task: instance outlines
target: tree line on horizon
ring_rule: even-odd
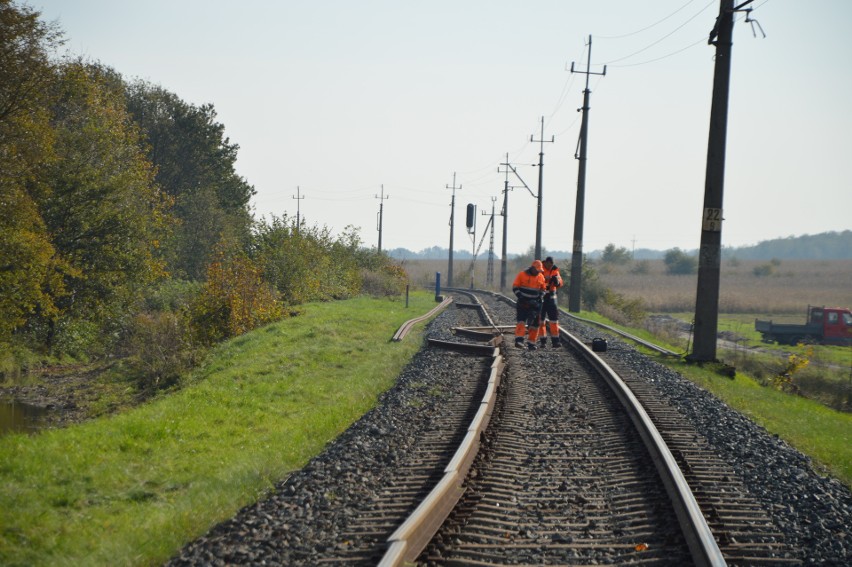
[[[736,258],[742,260],[768,260],[772,259],[787,260],[802,259],[825,260],[843,260],[852,259],[852,229],[842,231],[830,231],[814,235],[791,236],[763,241],[753,245],[738,247],[723,246],[722,251],[723,258]],[[402,260],[448,259],[450,249],[437,246],[432,246],[416,253],[406,248],[396,248],[387,252],[391,257]],[[681,249],[658,250],[643,248],[629,251],[632,258],[638,260],[663,260],[671,251]],[[461,260],[469,260],[474,256],[469,250],[454,250],[454,258]],[[547,252],[555,258],[571,259],[571,251],[557,251]],[[586,256],[592,259],[600,259],[606,254],[607,248],[589,252]],[[507,254],[508,259],[514,259],[529,256],[528,251],[522,254]],[[690,256],[697,256],[697,250],[681,251]],[[487,258],[487,251],[479,254],[478,259]]]
[[[406,274],[385,255],[363,246],[356,228],[347,227],[335,238],[327,228],[300,224],[287,216],[255,219],[250,202],[256,190],[234,170],[239,147],[228,139],[212,104],[192,105],[162,87],[141,80],[127,81],[116,71],[95,61],[56,55],[65,40],[57,24],[41,22],[39,12],[11,0],[0,0],[0,315],[0,373],[26,365],[21,358],[45,356],[91,359],[123,352],[144,359],[164,349],[171,351],[148,373],[154,382],[177,371],[201,348],[291,313],[291,307],[307,301],[347,298],[365,291],[381,295],[400,293]]]

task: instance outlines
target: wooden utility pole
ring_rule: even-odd
[[[705,190],[703,207],[694,328],[694,341],[692,353],[686,359],[698,362],[711,362],[716,360],[718,316],[718,305],[720,282],[722,212],[726,147],[726,139],[734,12],[752,1],[748,0],[734,9],[734,0],[721,0],[716,24],[709,37],[708,44],[715,45],[716,51],[705,181]]]
[[[571,272],[569,286],[569,312],[579,312],[581,307],[581,288],[582,282],[584,203],[587,154],[589,101],[590,96],[589,83],[589,76],[593,74],[606,75],[606,65],[601,73],[591,73],[590,67],[592,39],[589,35],[587,67],[586,71],[577,71],[586,74],[580,136],[578,146],[578,152],[575,156],[579,161],[577,191],[576,200]],[[575,72],[574,65],[572,61],[571,72]]]
[[[453,257],[454,235],[454,221],[455,199],[455,190],[461,190],[462,186],[460,185],[456,188],[456,174],[454,171],[453,178],[453,183],[452,187],[446,184],[446,188],[452,190],[451,209],[449,224],[450,228],[449,251],[448,269],[447,278],[447,287],[453,287]]]

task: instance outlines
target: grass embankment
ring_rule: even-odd
[[[711,368],[686,363],[681,359],[659,357],[657,361],[671,368],[710,392],[726,403],[812,458],[817,466],[827,471],[848,486],[852,486],[852,414],[834,410],[812,400],[760,385],[757,380],[738,369],[735,379],[722,376]],[[664,343],[645,330],[630,328],[615,324],[594,313],[582,312],[581,317],[605,323],[656,343],[676,352],[682,352],[684,347]],[[655,356],[650,350],[648,355]]]
[[[407,310],[403,301],[361,298],[340,302],[305,305],[301,315],[251,332],[218,347],[182,389],[123,414],[33,436],[14,434],[0,438],[0,565],[154,565],[163,563],[187,542],[266,493],[278,481],[299,468],[375,404],[379,394],[390,386],[422,342],[422,324],[399,344],[389,340],[401,323],[434,308],[434,295],[414,293]]]

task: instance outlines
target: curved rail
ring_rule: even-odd
[[[655,464],[675,509],[695,565],[700,566],[725,566],[726,562],[689,486],[674,457],[654,424],[641,404],[627,385],[604,361],[578,338],[561,329],[561,335],[582,354],[585,359],[603,376],[607,383],[619,399],[639,432]]]
[[[560,309],[560,313],[570,318],[586,324],[591,324],[617,334],[623,337],[627,338],[648,348],[666,356],[681,357],[682,354],[675,352],[645,340],[641,338],[611,326],[598,322],[577,316]]]
[[[560,335],[584,357],[604,379],[621,403],[640,435],[659,473],[676,513],[695,565],[719,567],[727,564],[708,524],[677,462],[645,409],[630,389],[612,368],[581,340],[561,328]],[[406,561],[412,561],[427,543],[429,538],[423,539],[427,532],[433,535],[452,507],[448,502],[456,495],[454,502],[462,494],[461,483],[465,476],[448,466],[446,475],[430,495],[390,538],[390,547],[380,565],[386,567],[401,565]],[[474,441],[468,439],[474,434],[470,431],[453,462],[462,460],[465,472],[475,456]],[[510,303],[515,303],[501,294],[485,292]],[[506,331],[506,327],[498,327],[492,323],[492,329]],[[473,297],[473,292],[454,290]],[[631,336],[630,338],[648,346],[646,342]],[[655,346],[654,350],[675,354]],[[479,433],[477,431],[475,445],[478,450]],[[499,357],[499,351],[495,349],[495,357]],[[492,392],[492,383],[487,389]],[[609,327],[619,334],[625,334]]]
[[[444,475],[435,487],[408,518],[388,539],[389,547],[378,566],[382,567],[394,567],[404,565],[414,560],[426,546],[462,496],[464,479],[479,449],[481,435],[487,426],[494,408],[498,386],[504,363],[498,347],[491,347],[493,361],[487,387],[477,412],[470,424],[463,440],[450,462],[444,470]]]
[[[451,297],[447,297],[442,302],[427,313],[419,317],[409,320],[402,324],[392,338],[393,341],[399,341],[403,339],[411,329],[416,324],[431,317],[444,309],[453,301]]]
[[[603,328],[642,345],[647,348],[666,356],[681,357],[682,354],[665,348],[629,333],[608,325],[574,315],[560,308],[559,311],[562,315],[581,322]],[[489,294],[494,297],[514,305],[515,301],[508,297],[497,292],[482,289],[472,290],[467,290],[455,288],[444,288],[457,292],[466,294],[472,296],[474,292]]]
[[[473,303],[470,305],[478,308],[490,327],[496,329],[497,327],[484,307],[476,296],[475,292],[482,292],[479,290],[473,290],[457,288],[445,288],[445,290],[453,291],[453,292],[465,295],[471,299]],[[456,304],[462,307],[463,304]]]

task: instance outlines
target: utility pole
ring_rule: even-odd
[[[446,185],[446,189],[452,189],[451,211],[449,224],[450,228],[449,253],[447,280],[447,287],[453,287],[453,257],[454,235],[454,221],[455,199],[455,190],[461,190],[462,186],[460,185],[456,188],[456,174],[454,171],[453,178],[453,186]]]
[[[512,164],[508,162],[508,153],[506,163],[499,164],[506,167],[507,178],[508,177],[508,173],[510,170],[534,199],[538,198],[521,177],[516,169]],[[505,248],[506,244],[505,240],[506,228],[506,223],[507,213],[504,212],[504,254],[504,258],[505,260],[506,252]],[[506,189],[508,190],[516,188],[508,185],[508,181],[507,179]],[[508,200],[506,196],[505,204],[506,208],[508,204]],[[504,264],[504,271],[505,269],[505,262]],[[498,166],[498,172],[500,171]]]
[[[494,235],[495,225],[494,221],[495,215],[495,203],[497,199],[496,197],[491,197],[492,205],[491,217],[489,222],[490,226],[490,236],[489,253],[487,266],[486,283],[487,286],[493,286],[494,280]],[[481,214],[487,214],[484,210]]]
[[[508,193],[510,189],[508,178],[509,170],[507,166],[505,170],[505,177],[503,194],[504,198],[501,214],[503,221],[501,264],[501,269],[500,290],[503,291],[506,289],[507,265],[507,230],[508,208]],[[508,165],[508,154],[507,152],[505,165]],[[499,166],[497,171],[500,172]]]
[[[686,359],[697,362],[711,362],[716,360],[718,316],[718,304],[720,283],[721,236],[727,121],[734,12],[751,2],[747,0],[734,9],[734,0],[721,0],[719,14],[707,44],[715,45],[716,50],[706,169],[701,238],[699,258],[696,305],[694,323],[694,341],[692,353]]]
[[[300,195],[300,188],[301,187],[297,186],[297,196],[292,196],[292,198],[297,200],[297,216],[296,231],[299,235],[300,227],[300,201],[306,197]]]
[[[544,118],[542,115],[541,122],[541,140],[534,140],[533,134],[530,137],[530,142],[540,142],[539,165],[538,163],[539,171],[537,207],[536,240],[535,246],[534,259],[540,259],[541,255],[542,215],[543,191],[543,144],[546,142],[554,143],[555,139],[554,135],[550,141],[544,140]]]
[[[381,253],[382,251],[382,237],[383,215],[383,201],[390,197],[384,195],[383,184],[381,186],[381,196],[377,195],[376,194],[375,198],[380,199],[380,206],[377,218],[378,242],[378,252]]]
[[[583,246],[582,242],[583,238],[585,183],[587,155],[589,100],[590,96],[589,83],[590,74],[606,75],[606,65],[601,73],[591,73],[590,67],[592,39],[589,35],[587,67],[586,71],[576,71],[586,74],[586,82],[584,92],[581,127],[578,143],[578,150],[574,158],[579,160],[577,189],[571,271],[569,287],[569,312],[580,312],[580,307],[582,278]],[[570,72],[574,73],[574,61],[572,63]]]

